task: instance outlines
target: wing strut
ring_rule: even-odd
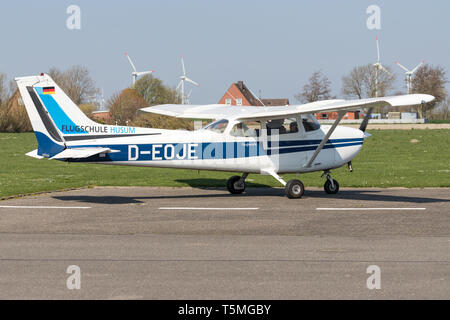
[[[338,116],[337,118],[319,145],[310,159],[305,166],[305,167],[309,168],[319,153],[323,148],[323,147],[328,140],[331,135],[334,131],[344,115],[348,112],[346,111],[340,111],[338,112]]]

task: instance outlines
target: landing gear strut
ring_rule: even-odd
[[[245,182],[245,180],[249,173],[245,173],[241,176],[233,176],[227,180],[227,187],[228,191],[232,194],[240,194],[244,192],[246,187]]]
[[[326,181],[324,185],[324,189],[327,194],[337,194],[339,190],[339,186],[338,182],[331,177],[330,172],[329,170],[325,170],[322,176],[326,175],[327,180]]]

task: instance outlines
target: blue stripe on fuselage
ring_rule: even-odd
[[[275,142],[268,141],[268,145],[270,148],[273,142],[275,145],[278,143],[278,146],[281,147],[299,146],[302,145],[318,145],[323,140],[317,139],[313,140],[282,140],[278,142]],[[359,142],[363,141],[363,138],[349,138],[347,139],[332,139],[327,141],[327,144],[330,143],[355,142]]]
[[[275,154],[285,154],[315,150],[320,142],[311,143],[317,140],[298,140],[296,141],[279,141],[282,142],[289,142],[289,148],[287,144],[283,144],[284,148],[277,148],[274,146],[268,149],[263,149],[263,142],[225,142],[203,143],[166,143],[118,145],[95,145],[73,146],[73,148],[82,147],[104,147],[119,151],[120,152],[109,153],[102,157],[98,155],[83,159],[71,159],[70,161],[90,162],[124,161],[150,161],[173,160],[223,159],[230,159],[254,157]],[[325,144],[324,149],[328,149],[360,145],[363,143],[363,138],[352,138],[350,139],[340,139],[330,140]]]

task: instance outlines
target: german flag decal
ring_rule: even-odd
[[[53,87],[44,87],[43,90],[43,94],[54,94],[55,92],[55,88]]]

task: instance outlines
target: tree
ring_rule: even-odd
[[[428,115],[437,105],[445,100],[447,96],[447,92],[445,86],[447,82],[445,71],[441,66],[432,67],[428,63],[420,67],[416,72],[411,82],[412,89],[412,93],[416,93],[429,94],[434,96],[436,99],[426,104],[415,106],[420,118]]]
[[[134,126],[141,127],[148,127],[166,129],[178,129],[193,130],[193,122],[189,120],[185,119],[168,116],[156,114],[144,113],[139,115],[133,123]]]
[[[450,118],[450,99],[446,99],[448,100],[443,101],[430,112],[427,117],[428,119],[437,120],[449,120]]]
[[[143,98],[147,102],[148,106],[163,104],[173,104],[180,103],[180,100],[177,94],[175,89],[165,86],[160,79],[156,78],[150,74],[144,76],[138,80],[136,82],[133,87]]]
[[[109,100],[107,104],[110,108],[111,115],[114,121],[121,125],[126,124],[141,127],[151,127],[167,129],[193,129],[192,121],[188,120],[161,115],[144,113],[138,111],[139,109],[149,106],[163,104],[173,104],[180,103],[180,99],[175,89],[164,85],[161,80],[150,75],[146,75],[138,80],[132,87],[114,95]]]
[[[8,93],[5,82],[7,77],[6,74],[2,73],[0,73],[0,107],[5,103],[8,98]]]
[[[99,89],[95,87],[95,83],[90,76],[88,70],[84,67],[79,65],[75,65],[69,69],[62,71],[54,67],[49,70],[49,74],[52,78],[71,99],[78,105],[88,102],[92,96],[98,94]]]
[[[93,117],[93,112],[95,111],[96,107],[94,104],[90,103],[87,103],[79,105],[80,110],[88,117],[92,119]]]
[[[321,100],[326,100],[331,98],[331,91],[330,87],[331,83],[327,77],[320,71],[315,71],[309,79],[307,84],[303,87],[302,91],[295,96],[296,99],[303,103],[307,103],[316,101]]]
[[[149,106],[142,96],[134,89],[128,88],[119,93],[114,94],[109,100],[107,104],[109,107],[112,119],[119,125],[130,125],[130,122],[134,121],[137,115],[137,111],[141,108]]]
[[[32,127],[20,94],[19,90],[16,89],[15,93],[5,102],[2,105],[0,112],[0,132],[27,132],[32,131]]]
[[[345,97],[361,99],[366,98],[375,97],[376,86],[375,85],[375,67],[371,64],[361,66],[357,66],[352,69],[348,75],[345,75],[342,79],[342,93]],[[390,66],[386,67],[390,74],[388,74],[382,70],[378,70],[378,96],[386,96],[393,88],[393,84],[395,77],[391,72]]]

